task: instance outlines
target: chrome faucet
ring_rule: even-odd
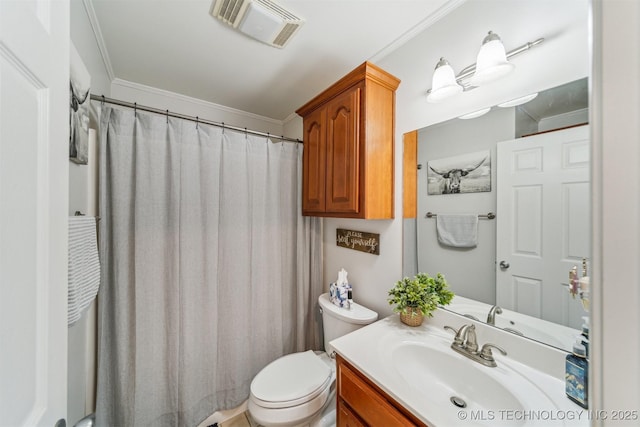
[[[450,326],[444,326],[444,328],[453,331],[455,335],[451,348],[455,351],[477,362],[489,367],[495,367],[497,366],[491,349],[494,348],[504,355],[507,355],[506,351],[496,345],[489,343],[485,343],[479,351],[475,329],[475,325],[471,324],[461,326],[458,330]]]
[[[495,315],[498,314],[502,314],[502,310],[500,306],[495,305],[490,308],[488,315],[486,323],[491,325],[495,325]]]

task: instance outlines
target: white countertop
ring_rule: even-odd
[[[431,427],[447,427],[452,425],[469,426],[514,426],[518,425],[537,426],[589,426],[588,411],[571,402],[565,395],[563,375],[565,353],[544,345],[518,337],[514,341],[512,333],[500,332],[479,323],[475,323],[478,330],[478,343],[481,347],[485,342],[484,337],[504,348],[509,355],[503,356],[494,351],[498,367],[490,368],[459,355],[447,347],[453,340],[453,334],[442,329],[444,324],[457,328],[463,324],[474,322],[443,310],[437,310],[433,318],[426,318],[422,326],[410,327],[401,323],[398,315],[393,315],[332,341],[331,345],[346,360],[398,402]],[[498,407],[474,409],[472,405],[464,409],[457,408],[447,400],[443,404],[443,396],[430,395],[430,384],[408,385],[406,378],[402,376],[391,355],[399,344],[437,342],[440,347],[471,364],[477,364],[480,368],[496,371],[481,371],[498,378],[519,377],[513,384],[527,380],[527,387],[511,387],[521,389],[512,391],[523,401],[527,401],[530,406],[524,410]],[[518,356],[535,360],[538,366],[534,367],[519,360]],[[439,369],[424,360],[425,369]],[[530,399],[522,389],[533,391]],[[496,334],[505,334],[504,341],[499,338]],[[441,370],[438,375],[450,375]],[[536,399],[543,394],[545,399]]]

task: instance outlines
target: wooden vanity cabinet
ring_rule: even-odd
[[[341,357],[336,355],[337,375],[337,427],[355,427],[370,426],[375,427],[379,426],[392,427],[427,426],[413,415]]]
[[[333,217],[373,219],[393,219],[395,91],[401,81],[373,64],[366,62],[296,111],[303,119],[303,137],[304,143],[302,197],[302,215]]]

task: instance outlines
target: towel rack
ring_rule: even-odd
[[[480,214],[479,213],[478,218],[488,219],[492,219],[496,218],[496,215],[494,213],[490,212],[486,214]],[[430,218],[437,217],[437,214],[435,214],[431,212],[427,212],[425,216],[425,218]]]
[[[85,214],[78,210],[76,212],[75,210],[74,216],[85,216]],[[100,216],[96,216],[96,221],[100,221]]]

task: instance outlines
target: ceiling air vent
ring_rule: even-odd
[[[210,14],[253,38],[272,46],[280,48],[284,47],[287,43],[303,24],[304,20],[293,14],[271,0],[214,0]]]

